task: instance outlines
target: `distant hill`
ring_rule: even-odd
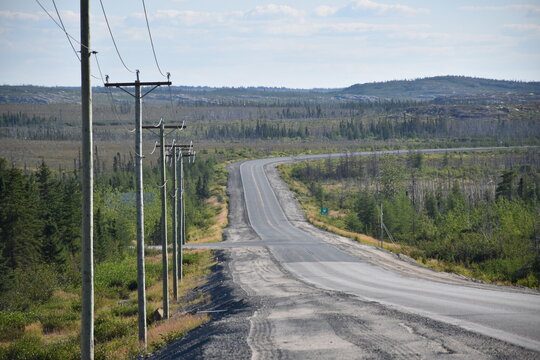
[[[366,96],[384,98],[397,98],[424,99],[428,100],[446,96],[475,95],[502,93],[507,93],[530,94],[528,93],[540,94],[540,82],[524,82],[496,80],[459,76],[439,76],[412,80],[399,80],[383,82],[356,84],[341,91],[341,94],[360,96]]]
[[[496,80],[458,76],[439,76],[420,79],[357,84],[344,89],[297,89],[266,87],[244,87],[228,88],[181,86],[172,86],[170,93],[166,87],[158,89],[147,96],[145,101],[169,101],[170,97],[183,103],[202,103],[221,104],[228,101],[264,102],[286,101],[291,102],[332,101],[374,102],[386,99],[402,99],[433,100],[438,103],[458,103],[469,102],[473,103],[524,102],[537,102],[540,95],[540,82],[523,82]],[[80,103],[80,87],[47,87],[27,85],[18,86],[0,85],[0,103],[61,104]],[[101,86],[93,87],[94,103],[109,103],[109,90]],[[128,95],[117,89],[112,89],[116,101],[133,101]]]

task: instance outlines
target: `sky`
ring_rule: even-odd
[[[540,81],[540,0],[278,0],[264,1],[242,0],[146,0],[146,9],[159,66],[163,73],[170,72],[173,85],[238,87],[259,86],[301,88],[339,88],[361,83],[445,75],[460,75],[509,80]],[[40,7],[36,0],[1,0],[0,5],[0,83],[13,85],[80,86],[80,64],[64,33]],[[140,70],[141,81],[163,81],[153,56],[141,0],[102,0],[117,46],[126,66],[122,65],[109,34],[99,0],[91,0],[91,48],[96,51],[102,74],[108,74],[111,82],[135,81],[134,69]],[[79,39],[79,0],[56,0],[57,8],[67,31],[74,39]],[[38,0],[55,19],[59,23],[52,0]],[[100,85],[102,81],[94,58],[92,69],[94,85]]]

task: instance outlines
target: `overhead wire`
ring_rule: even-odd
[[[102,0],[100,0],[101,7],[106,23],[107,27],[118,56],[121,62],[127,71],[132,72],[130,73],[135,73],[135,71],[131,70],[125,63],[121,55],[119,50],[115,39],[110,26],[106,13]]]
[[[150,26],[149,23],[148,14],[145,3],[145,0],[141,0],[142,2],[145,17],[148,33],[151,46],[156,66],[160,74],[168,79],[170,78],[170,72],[165,75],[161,69],[155,49],[155,45],[154,44]],[[171,86],[168,84],[169,95],[171,106],[171,121],[174,121],[176,117],[175,115],[172,94]]]
[[[59,22],[49,13],[39,0],[35,0],[41,8],[49,17],[64,33],[79,62],[82,61],[78,51],[74,48],[73,41],[82,47],[86,48],[89,52],[93,54],[97,54],[98,53],[87,46],[83,44],[70,34],[67,31],[64,24],[55,1],[56,0],[52,0]],[[96,76],[92,74],[90,76],[98,80],[100,79]]]
[[[105,86],[106,81],[105,81],[98,58],[96,53],[94,57],[96,62],[97,67],[101,78],[101,80],[104,86],[108,91],[111,108],[114,114],[117,121],[126,131],[131,133],[135,132],[136,129],[131,129],[133,130],[128,129],[124,124],[117,112],[114,103],[114,99],[112,91],[110,88]]]
[[[116,106],[114,104],[114,99],[111,88],[105,86],[105,80],[103,77],[103,73],[101,70],[101,66],[98,61],[97,52],[94,56],[95,61],[96,59],[96,63],[99,73],[100,78],[101,76],[101,81],[103,85],[107,90],[109,95],[109,100],[111,104],[111,109],[116,119],[117,123],[121,125],[124,129],[124,130],[128,132],[133,133],[135,132],[135,129],[129,130],[126,126],[118,114],[116,110]]]
[[[92,52],[93,50],[87,46],[83,44],[78,40],[66,31],[64,27],[56,20],[42,4],[39,0],[35,0],[36,2],[41,8],[49,17],[65,34],[65,35],[79,45],[83,47],[89,51]]]
[[[60,14],[57,6],[55,0],[52,0],[55,10],[61,25],[62,30],[63,30],[66,35],[66,37],[78,60],[81,61],[80,55],[79,54],[76,50],[67,32],[64,24]]]
[[[154,58],[156,65],[156,66],[158,70],[162,76],[167,78],[170,76],[164,75],[164,74],[161,69],[158,60],[156,53],[150,28],[147,12],[145,4],[145,0],[142,0],[142,4],[143,6],[146,23],[150,41]]]

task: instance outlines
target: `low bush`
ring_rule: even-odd
[[[0,348],[0,360],[75,360],[80,358],[79,344],[76,338],[72,338],[64,342],[52,344],[45,344],[39,336],[25,336],[14,342],[5,348]]]
[[[109,341],[113,339],[125,336],[133,332],[137,328],[136,324],[131,321],[127,321],[122,319],[114,318],[110,313],[99,315],[95,321],[95,342],[104,342]]]
[[[106,294],[108,296],[118,298],[126,298],[133,287],[134,282],[136,289],[137,278],[136,262],[130,260],[104,262],[96,266],[95,277],[95,285],[96,291]]]
[[[0,309],[26,311],[36,304],[42,304],[49,300],[58,286],[58,275],[53,266],[44,264],[35,264],[26,268],[21,268],[17,269],[13,272],[14,276],[14,280],[11,287],[0,299]]]
[[[33,314],[16,311],[0,311],[0,341],[9,341],[17,339],[23,336],[24,332],[25,326],[33,322],[36,318]]]
[[[76,327],[77,321],[81,315],[73,312],[56,312],[51,314],[40,315],[39,319],[42,325],[43,330],[45,333],[49,333],[56,332]]]
[[[135,316],[138,312],[138,304],[136,303],[128,303],[124,304],[120,304],[112,308],[111,311],[115,316],[126,317]]]

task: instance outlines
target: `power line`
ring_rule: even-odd
[[[105,86],[106,82],[103,75],[98,58],[96,53],[94,57],[98,68],[101,79],[101,80],[103,84],[107,90],[109,95],[109,99],[111,106],[112,111],[115,116],[118,123],[128,132],[133,133],[136,129],[130,130],[126,127],[118,114],[116,110],[116,106],[114,104],[114,99],[112,91],[110,88]]]
[[[151,45],[154,58],[156,66],[161,75],[165,77],[169,80],[170,78],[170,73],[164,74],[161,69],[159,63],[156,53],[154,44],[149,23],[147,11],[145,4],[145,0],[142,0],[143,9],[144,11],[147,28]],[[175,116],[173,100],[172,95],[171,87],[169,84],[168,88],[171,107],[171,120],[175,120],[176,116]]]
[[[104,7],[102,0],[100,0],[101,7],[111,38],[115,48],[118,56],[121,62],[128,72],[134,73],[136,72],[127,67],[120,53],[114,37],[108,20]]]
[[[39,0],[35,0],[36,2],[41,8],[57,26],[64,32],[66,36],[84,48],[89,50],[91,53],[92,49],[85,45],[84,45],[65,30],[61,24],[57,22],[54,18],[41,3]]]
[[[66,35],[66,37],[78,60],[81,61],[81,59],[72,42],[70,38],[67,33],[66,29],[59,12],[56,4],[55,0],[52,0],[55,10],[61,25],[62,29]]]
[[[159,63],[156,53],[154,44],[149,23],[147,11],[145,4],[145,0],[142,0],[143,9],[144,11],[147,28],[151,45],[154,58],[156,66],[161,75],[167,78],[168,79],[170,79],[170,73],[164,74],[161,69]],[[171,120],[175,119],[174,107],[172,95],[171,87],[169,84],[168,88],[171,107]]]
[[[150,28],[147,13],[145,4],[145,0],[142,0],[143,7],[149,36],[150,41],[156,65],[158,70],[163,77],[167,77],[168,78],[170,74],[164,75],[159,65],[159,63],[156,54],[154,45]]]
[[[62,31],[66,36],[70,45],[74,52],[79,62],[81,59],[79,53],[75,48],[72,42],[73,41],[82,47],[88,49],[89,53],[97,54],[97,52],[84,45],[71,35],[67,31],[63,22],[56,4],[54,0],[52,0],[57,15],[60,23],[50,14],[40,2],[39,0],[35,0],[42,9],[49,17]],[[99,80],[99,78],[91,74],[92,78]]]

